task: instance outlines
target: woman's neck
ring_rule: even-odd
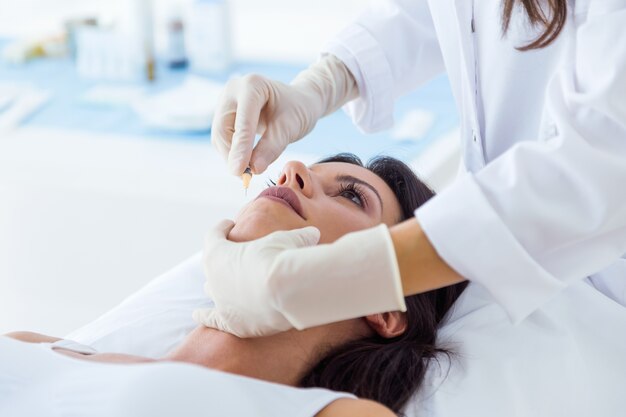
[[[290,331],[266,337],[258,338],[243,339],[221,331],[199,326],[187,336],[183,343],[167,355],[165,359],[193,363],[214,369],[287,385],[297,386],[300,381],[327,351],[324,347],[324,331]]]

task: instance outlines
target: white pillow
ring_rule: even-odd
[[[184,337],[196,327],[196,323],[192,320],[192,311],[197,308],[214,306],[212,302],[203,292],[204,276],[201,260],[201,253],[197,253],[171,270],[156,278],[99,318],[65,336],[67,338],[93,347],[100,352],[118,352],[154,358],[159,358],[164,356],[184,339]]]

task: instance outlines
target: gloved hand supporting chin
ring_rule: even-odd
[[[207,237],[205,244],[204,264],[207,277],[206,289],[215,302],[215,310],[194,312],[194,318],[197,322],[243,337],[268,335],[294,328],[300,329],[387,311],[406,311],[399,271],[389,231],[386,224],[346,235],[333,243],[314,246],[319,238],[319,232],[314,227],[274,233],[260,239],[243,243],[230,242],[226,238],[233,222],[221,222]]]

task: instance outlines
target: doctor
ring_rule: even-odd
[[[427,291],[468,279],[481,284],[514,322],[519,322],[570,285],[611,265],[611,272],[626,275],[626,261],[620,258],[626,249],[626,0],[432,0],[388,0],[375,3],[328,45],[322,58],[288,85],[252,74],[228,83],[214,120],[212,142],[226,158],[232,174],[241,175],[248,164],[258,175],[290,144],[306,135],[320,118],[343,106],[359,128],[367,133],[391,127],[394,100],[445,70],[449,77],[461,117],[461,140],[465,172],[456,182],[414,213],[416,217],[393,227],[380,226],[350,234],[331,244],[317,245],[318,233],[312,227],[277,233],[249,243],[233,243],[226,239],[233,222],[224,221],[208,234],[205,247],[206,288],[216,302],[215,309],[195,312],[196,321],[245,337],[269,334],[293,327],[301,329],[333,321],[404,308],[402,295]],[[214,279],[227,273],[233,278],[224,282]],[[302,182],[282,184],[298,189]],[[255,133],[263,135],[254,147]]]

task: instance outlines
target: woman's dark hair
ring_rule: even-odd
[[[398,413],[422,384],[429,361],[441,354],[450,354],[448,350],[436,345],[436,336],[438,327],[453,304],[468,284],[464,282],[458,284],[405,298],[406,306],[407,329],[405,333],[393,338],[385,338],[378,335],[348,343],[332,351],[324,358],[301,380],[300,385],[304,387],[319,387],[353,393],[359,397],[378,401]],[[432,197],[434,193],[427,185],[423,183],[407,165],[396,159],[384,156],[373,158],[365,166],[357,156],[347,153],[342,153],[322,160],[318,163],[337,162],[349,163],[363,167],[381,177],[391,189],[399,201],[402,212],[400,221],[413,217],[416,209]]]
[[[502,29],[503,33],[507,32],[510,25],[512,14],[516,5],[523,7],[530,24],[535,27],[540,25],[544,31],[535,39],[528,44],[515,48],[521,51],[526,51],[534,49],[540,49],[549,45],[557,38],[565,23],[567,15],[567,0],[504,0],[502,12]]]

